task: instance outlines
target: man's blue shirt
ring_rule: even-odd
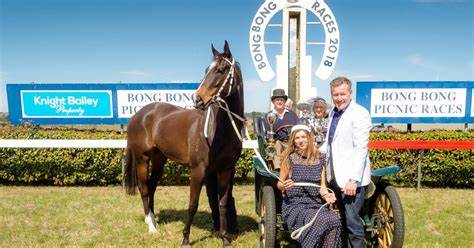
[[[331,145],[333,140],[337,125],[342,115],[345,111],[349,105],[348,104],[345,108],[339,111],[335,106],[333,110],[334,113],[329,130],[328,140],[328,144]]]

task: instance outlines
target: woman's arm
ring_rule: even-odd
[[[325,196],[329,194],[329,192],[327,188],[326,177],[326,166],[324,164],[326,163],[322,163],[323,165],[321,177],[321,181],[320,186],[321,184],[320,193],[321,197],[324,199]]]
[[[279,181],[277,183],[277,187],[280,191],[284,191],[284,184],[281,182],[284,182],[286,179],[289,173],[288,172],[288,168],[287,170],[286,166],[281,166],[279,177]]]
[[[287,163],[289,163],[288,158],[285,158],[282,163],[281,166],[279,180],[277,183],[277,188],[281,190],[283,193],[286,189],[287,190],[292,187],[293,187],[294,183],[291,178],[287,179],[289,175],[290,171],[289,172],[289,167]]]
[[[334,193],[330,193],[327,187],[326,178],[326,165],[325,167],[323,162],[323,167],[321,177],[321,183],[320,194],[323,199],[327,202],[330,203],[334,203],[336,200],[335,194]]]

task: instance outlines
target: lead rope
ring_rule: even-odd
[[[292,239],[297,240],[305,230],[313,225],[318,215],[323,208],[329,205],[329,203],[324,203],[318,210],[315,215],[311,220],[310,222],[292,232],[290,236],[291,236]],[[283,183],[283,180],[282,180],[275,174],[271,171],[269,169],[265,161],[264,160],[256,147],[252,148],[258,159],[263,165],[265,170],[272,176],[279,181]],[[314,183],[302,182],[296,182],[295,181],[294,186],[307,186],[321,188],[325,188],[332,193],[334,193],[335,192],[331,189]],[[245,132],[247,141],[248,140],[250,140],[250,136],[247,127],[245,127]]]
[[[235,124],[234,118],[232,116],[236,117],[240,121],[244,122],[245,120],[244,118],[232,112],[228,107],[226,101],[219,97],[216,99],[219,104],[219,107],[223,109],[227,113],[236,134],[241,142],[244,141],[237,128]],[[290,236],[292,239],[297,240],[305,230],[313,225],[316,219],[323,207],[329,206],[329,203],[324,203],[318,210],[313,218],[308,223],[292,232]],[[277,175],[270,171],[266,163],[256,147],[252,147],[253,151],[258,159],[263,165],[265,170],[272,176],[279,181],[283,183],[283,181]],[[302,182],[295,182],[294,185],[296,187],[301,187],[306,186],[320,188],[325,188],[333,194],[335,192],[331,189],[314,183]],[[211,109],[210,107],[207,112],[205,125],[205,129],[204,131],[206,139],[207,137],[207,126],[209,121]],[[248,129],[245,125],[245,130],[246,140],[251,141]]]
[[[237,136],[242,143],[244,141],[241,135],[236,126],[233,116],[239,120],[245,123],[245,119],[237,114],[230,110],[226,101],[220,97],[220,94],[223,90],[228,81],[230,84],[226,97],[230,95],[232,87],[233,81],[233,72],[235,60],[230,61],[227,59],[225,59],[231,66],[230,70],[223,84],[215,96],[214,101],[218,103],[219,107],[224,110],[227,114],[230,120],[234,130]],[[303,231],[312,226],[322,208],[330,204],[325,202],[318,210],[312,220],[303,226],[297,229],[291,233],[291,238],[295,240],[299,238],[303,232]],[[270,171],[266,163],[259,152],[256,147],[252,147],[259,161],[263,164],[265,170],[271,175],[278,180],[283,183],[283,181],[276,175]],[[295,182],[293,186],[305,186],[321,188],[324,188],[333,193],[335,192],[331,189],[317,184],[304,182]],[[209,107],[207,111],[206,116],[204,128],[204,135],[207,140],[208,136],[208,126],[212,108]],[[248,131],[247,127],[245,125],[245,132],[247,141],[251,141]]]
[[[230,120],[235,133],[242,143],[243,139],[236,125],[233,116],[242,122],[245,122],[245,119],[237,114],[233,112],[229,109],[228,105],[225,100],[219,97],[217,97],[215,101],[219,104],[218,106],[226,112]],[[208,130],[209,120],[212,114],[212,109],[213,108],[209,107],[206,112],[206,117],[204,127],[204,135],[207,140],[208,137]]]

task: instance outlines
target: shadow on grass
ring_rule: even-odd
[[[165,210],[160,210],[157,214],[157,223],[166,223],[175,222],[179,221],[185,224],[187,219],[187,210],[163,209]],[[201,229],[205,229],[212,230],[212,225],[211,214],[207,211],[197,211],[195,215],[193,220],[192,227],[196,227]],[[240,233],[251,232],[258,230],[258,226],[256,220],[251,217],[243,215],[238,215],[237,219]]]

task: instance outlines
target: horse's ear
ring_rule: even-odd
[[[219,56],[219,52],[215,49],[212,43],[211,42],[211,47],[214,59],[216,60]]]
[[[229,45],[226,39],[225,41],[224,50],[223,55],[224,53],[225,57],[230,58],[228,59],[232,58],[232,56],[229,46]]]

